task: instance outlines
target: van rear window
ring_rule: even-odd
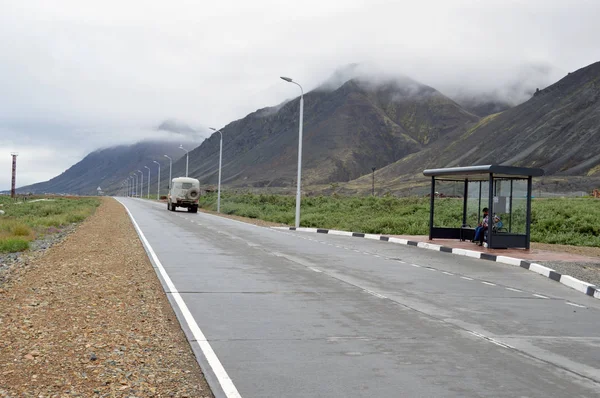
[[[188,189],[192,188],[193,184],[191,183],[182,183],[182,189]]]

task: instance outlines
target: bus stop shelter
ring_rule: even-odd
[[[429,239],[450,239],[473,240],[475,232],[475,228],[480,221],[483,208],[487,207],[489,211],[489,227],[485,236],[488,248],[496,249],[513,248],[530,249],[531,200],[532,196],[532,183],[533,177],[539,177],[544,175],[544,170],[537,168],[528,168],[498,165],[479,165],[481,166],[457,167],[425,170],[423,174],[431,179],[429,234]],[[462,216],[457,213],[457,225],[449,226],[435,225],[436,197],[440,196],[436,190],[436,183],[451,182],[462,185]],[[492,227],[492,218],[497,215],[502,221],[501,228]]]

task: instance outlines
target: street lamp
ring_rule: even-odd
[[[171,175],[172,167],[172,158],[167,155],[164,155],[164,157],[168,158],[170,162],[169,165],[169,179],[168,186],[170,190],[170,186],[172,179],[172,173]]]
[[[137,184],[140,179],[140,178],[134,170],[133,175],[133,197],[135,198],[137,195]]]
[[[375,194],[375,172],[376,168],[374,167],[372,167],[372,196],[376,195]]]
[[[140,186],[139,197],[142,198],[143,192],[143,172],[138,169],[137,172],[139,172],[141,176],[140,181]]]
[[[282,76],[281,78],[287,82],[295,84],[300,88],[301,92],[300,102],[299,125],[299,131],[298,154],[298,162],[297,185],[296,204],[295,227],[298,228],[300,224],[300,213],[301,191],[301,178],[302,144],[303,122],[303,90],[302,86],[291,78]]]
[[[152,162],[155,163],[158,165],[158,175],[157,186],[158,184],[157,191],[157,200],[160,200],[160,173],[161,167],[159,162],[155,161]]]
[[[143,167],[148,169],[148,173],[147,188],[147,197],[149,200],[150,196],[150,168],[147,166],[145,166]]]
[[[182,145],[181,143],[179,149],[181,149],[185,151],[186,153],[186,177],[188,177],[188,169],[189,153]]]
[[[217,208],[217,212],[220,213],[220,203],[221,183],[221,179],[222,157],[222,152],[223,136],[221,131],[214,128],[210,127],[210,129],[219,133],[220,135],[220,145],[219,160],[219,164],[218,185],[218,193]]]

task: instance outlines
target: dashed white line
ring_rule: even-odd
[[[398,262],[404,264],[405,264],[407,263],[401,260],[395,260]]]
[[[450,276],[454,276],[455,275],[449,272],[443,271],[442,273]]]
[[[414,267],[421,268],[421,266],[416,264],[409,264]]]
[[[473,281],[473,279],[468,277],[462,276],[461,277],[461,278],[466,280]]]
[[[492,286],[496,286],[496,284],[484,281],[482,281],[482,283],[488,285]]]
[[[543,299],[548,299],[548,297],[541,295],[537,294],[533,294],[533,296]]]
[[[473,331],[469,331],[469,333],[477,337],[481,338],[501,347],[510,349],[514,349],[515,348],[507,344],[501,342],[490,337],[485,336],[479,333]]]
[[[438,271],[436,269],[429,267],[425,267],[425,269],[432,271]]]
[[[568,305],[569,305],[580,308],[587,308],[583,305],[580,305],[575,303],[567,302],[565,303]]]
[[[319,273],[321,273],[324,272],[318,269],[313,267],[309,267],[309,269],[311,269],[313,271]]]
[[[381,258],[381,256],[377,255],[373,255],[374,257]]]
[[[507,287],[505,289],[510,291],[517,292],[521,292],[523,291],[518,289]]]
[[[365,292],[369,294],[379,298],[386,299],[387,297],[378,293],[371,291],[367,289],[364,289]]]

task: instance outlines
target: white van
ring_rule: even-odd
[[[199,180],[193,178],[183,177],[179,177],[172,180],[167,199],[168,201],[168,210],[175,211],[177,207],[184,207],[188,209],[188,212],[197,213],[198,209],[198,200],[200,196],[200,185]]]

